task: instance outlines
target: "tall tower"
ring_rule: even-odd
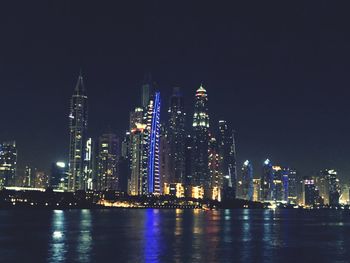
[[[261,179],[261,201],[265,201],[274,200],[274,172],[272,166],[272,165],[269,159],[264,160],[263,171]]]
[[[131,171],[130,178],[128,178],[128,182],[127,189],[129,195],[142,195],[142,181],[145,168],[144,153],[145,131],[145,125],[141,124],[137,124],[137,127],[131,130],[130,135],[130,157]]]
[[[146,130],[145,128],[146,139],[144,152],[147,165],[143,175],[143,194],[160,194],[160,160],[159,156],[160,146],[160,102],[160,92],[155,92],[154,96],[150,99],[145,118]]]
[[[119,141],[116,135],[112,131],[104,134],[99,138],[98,155],[98,190],[118,190],[118,185],[117,165],[119,154]]]
[[[208,102],[207,92],[202,85],[197,89],[195,96],[194,113],[192,126],[193,130],[193,140],[192,163],[192,185],[204,187],[205,191],[209,191],[210,182],[208,164],[208,154],[209,132],[209,125]]]
[[[171,163],[170,165],[172,174],[170,176],[172,183],[185,183],[185,141],[186,137],[185,126],[185,121],[186,115],[184,109],[184,100],[180,88],[177,87],[173,88],[173,93],[170,99],[170,103],[168,111],[169,116],[168,131],[168,136],[170,148],[170,157]]]
[[[17,167],[17,150],[15,141],[11,141],[9,142],[5,142],[1,144],[0,145],[0,189],[4,186],[12,186],[15,184],[15,180]]]
[[[234,135],[234,131],[229,128],[225,120],[219,120],[219,134],[218,138],[220,155],[220,171],[222,175],[224,181],[223,186],[223,199],[232,199],[236,198],[237,193],[237,176],[236,155],[235,140]]]
[[[83,165],[83,161],[84,157],[88,118],[87,111],[87,98],[84,86],[82,74],[80,73],[74,92],[71,98],[70,110],[69,119],[70,141],[69,160],[69,170],[68,187],[68,191],[83,190],[85,185],[84,180]]]
[[[243,165],[242,170],[242,195],[243,199],[250,200],[248,201],[253,201],[253,189],[254,191],[253,182],[253,168],[251,163],[247,160],[246,160]]]
[[[210,176],[210,193],[206,196],[211,199],[216,200],[221,200],[222,178],[219,168],[220,160],[219,155],[218,146],[217,142],[215,138],[211,136],[209,143],[209,148],[208,152],[209,154],[209,162],[208,164]]]

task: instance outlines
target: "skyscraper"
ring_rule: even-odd
[[[220,164],[220,172],[222,175],[224,181],[223,184],[223,199],[232,199],[236,198],[237,178],[236,155],[234,131],[228,127],[226,121],[220,119],[219,124],[219,129],[218,140],[219,144]]]
[[[243,165],[242,170],[242,198],[248,200],[252,201],[253,199],[253,193],[254,189],[253,182],[253,168],[251,163],[247,160],[246,160]]]
[[[187,135],[185,139],[185,149],[184,153],[185,159],[185,178],[184,182],[185,188],[185,193],[187,197],[191,196],[191,188],[190,190],[192,179],[192,164],[193,142],[193,138],[190,136],[192,135]]]
[[[288,182],[288,202],[293,204],[297,204],[298,198],[297,184],[298,185],[297,173],[295,169],[289,169]]]
[[[161,125],[160,142],[160,181],[161,193],[165,194],[164,193],[164,189],[165,185],[169,186],[170,183],[174,183],[174,177],[173,179],[174,172],[174,168],[170,165],[174,163],[173,162],[170,150],[170,142],[168,133],[165,125]]]
[[[88,117],[87,112],[87,98],[81,73],[80,73],[74,92],[71,99],[69,119],[70,141],[69,162],[69,166],[68,191],[84,190],[84,179],[83,162],[85,153],[85,147]]]
[[[95,146],[94,141],[91,137],[86,140],[85,146],[83,167],[84,175],[84,190],[96,190],[96,185],[97,181],[96,176],[96,165]]]
[[[210,191],[210,182],[208,166],[208,154],[209,132],[209,125],[208,102],[207,92],[202,85],[196,90],[195,99],[193,121],[192,125],[193,131],[192,169],[192,186],[200,186],[204,188],[206,192]]]
[[[186,137],[185,126],[185,121],[186,115],[184,109],[184,100],[180,88],[175,87],[171,96],[170,101],[169,110],[168,108],[169,119],[167,132],[170,149],[170,162],[171,173],[170,177],[172,183],[185,183],[185,141]]]
[[[288,178],[289,176],[289,168],[285,167],[277,166],[272,166],[273,174],[274,177],[273,182],[274,189],[273,196],[273,200],[281,202],[287,202],[289,194],[288,195],[289,186],[288,188],[289,182]]]
[[[144,152],[145,148],[144,145],[146,140],[145,135],[145,126],[147,125],[142,124],[138,124],[136,128],[132,129],[130,133],[130,143],[131,149],[130,147],[131,161],[131,174],[128,180],[128,195],[142,195],[142,182],[143,176],[147,167],[147,163],[144,159]]]
[[[261,179],[261,194],[260,196],[262,201],[269,201],[274,200],[274,173],[272,167],[272,165],[269,159],[264,160],[263,171]]]
[[[145,116],[145,121],[146,127],[145,129],[146,141],[144,145],[145,148],[143,152],[144,156],[144,160],[146,160],[147,164],[146,170],[144,170],[143,179],[143,194],[160,194],[160,179],[159,166],[160,162],[159,155],[160,144],[159,146],[160,134],[160,93],[156,92],[151,98],[148,105],[147,112]]]
[[[104,134],[99,138],[98,151],[98,190],[118,190],[118,185],[117,164],[119,156],[119,141],[116,135],[112,131]]]
[[[209,163],[210,185],[210,191],[208,195],[207,193],[207,197],[214,200],[221,200],[222,179],[223,179],[219,169],[220,160],[217,141],[212,135],[209,141]]]
[[[64,162],[59,161],[59,162],[52,163],[51,168],[49,180],[49,187],[53,188],[54,189],[66,190],[67,185],[67,181],[66,181],[68,176],[67,175],[68,173],[66,163]]]
[[[17,169],[17,153],[16,142],[14,141],[8,141],[10,142],[5,142],[1,144],[0,145],[0,188],[6,186],[13,186],[15,182],[16,173]]]
[[[340,191],[341,193],[340,188],[339,180],[337,177],[337,171],[336,171],[332,169],[327,169],[320,171],[319,175],[316,179],[315,183],[318,188],[319,188],[321,197],[323,198],[325,204],[334,205],[339,205]]]

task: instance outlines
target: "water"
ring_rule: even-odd
[[[211,211],[189,210],[125,209],[116,210],[68,210],[64,211],[26,210],[0,210],[0,262],[194,262],[318,262],[350,262],[350,211],[345,211],[249,210],[231,210]]]

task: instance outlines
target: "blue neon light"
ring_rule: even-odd
[[[156,138],[156,133],[158,129],[157,125],[159,121],[158,118],[160,102],[160,93],[156,91],[154,107],[152,114],[152,122],[150,138],[150,148],[149,165],[148,190],[149,194],[154,192],[154,167],[155,149],[157,137]]]

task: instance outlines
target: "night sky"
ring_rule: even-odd
[[[347,7],[328,1],[287,2],[245,1],[236,4],[224,5],[214,1],[185,1],[184,5],[176,1],[124,1],[130,4],[95,1],[60,1],[2,1],[0,8],[0,73],[1,107],[0,141],[17,140],[19,166],[30,164],[47,171],[52,161],[67,160],[69,139],[68,128],[69,102],[81,67],[89,99],[89,134],[96,138],[110,126],[121,136],[128,127],[129,111],[140,103],[140,86],[145,72],[151,72],[160,89],[163,100],[163,107],[167,107],[169,94],[173,86],[183,87],[188,115],[192,115],[195,89],[202,83],[208,91],[210,116],[212,128],[221,119],[226,119],[237,132],[237,151],[239,167],[246,158],[253,161],[255,176],[260,176],[262,161],[268,157],[273,163],[297,168],[301,175],[311,175],[323,168],[336,168],[346,181],[350,172],[350,125],[349,121],[350,109],[350,18]]]

